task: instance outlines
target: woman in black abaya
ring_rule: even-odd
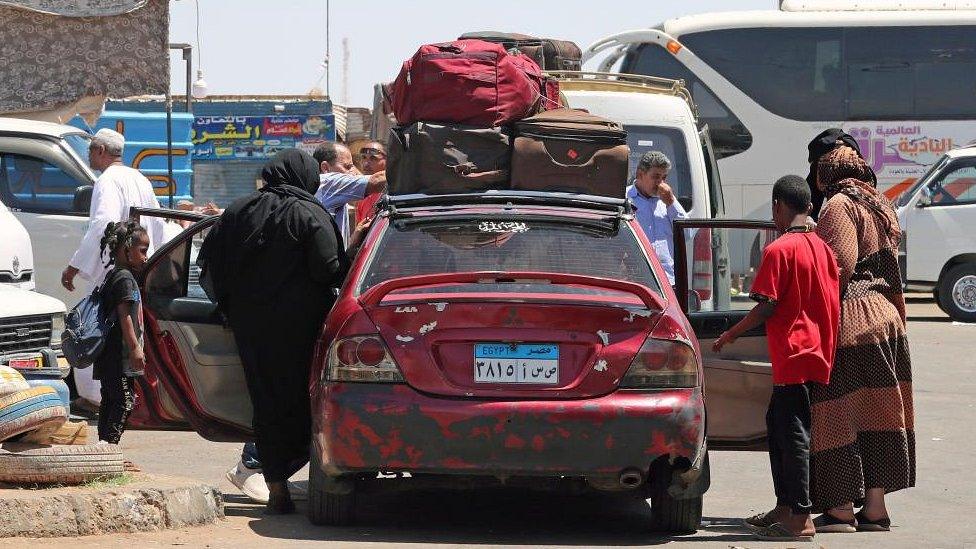
[[[264,166],[261,174],[265,187],[230,204],[205,240],[198,260],[203,269],[202,282],[228,320],[238,346],[254,410],[253,421],[258,453],[270,494],[266,511],[270,513],[291,513],[294,509],[286,480],[308,462],[311,422],[308,386],[310,362],[320,328],[335,299],[334,289],[341,284],[349,265],[333,218],[312,196],[319,184],[318,165],[308,153],[293,149],[280,152]]]

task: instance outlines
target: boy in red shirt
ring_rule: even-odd
[[[758,303],[745,318],[720,336],[713,347],[716,352],[742,334],[765,323],[774,387],[766,417],[770,460],[777,503],[775,509],[746,520],[747,524],[757,529],[757,539],[769,541],[812,541],[815,530],[810,514],[812,504],[809,495],[809,463],[811,422],[810,383],[828,384],[835,351],[839,319],[839,276],[836,261],[830,248],[806,223],[811,209],[811,195],[806,181],[798,176],[786,176],[775,182],[772,193],[772,213],[774,222],[782,235],[764,250],[761,263],[750,294]]]

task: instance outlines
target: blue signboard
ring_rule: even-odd
[[[191,136],[194,147],[193,160],[257,160],[269,158],[281,150],[291,148],[298,148],[311,152],[319,143],[336,138],[334,114],[321,115],[255,116],[197,116],[194,121]]]

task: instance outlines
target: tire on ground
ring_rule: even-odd
[[[17,483],[51,483],[76,484],[121,475],[124,471],[124,462],[121,450],[115,445],[56,446],[16,443],[5,443],[0,446],[0,482]]]
[[[348,494],[329,493],[325,490],[326,476],[322,469],[313,449],[313,455],[310,461],[308,493],[308,508],[307,513],[309,521],[313,524],[319,526],[346,526],[352,524],[355,520],[355,488]]]
[[[0,398],[0,442],[19,434],[37,429],[55,431],[67,421],[67,413],[56,390],[50,387],[35,387]]]
[[[940,279],[937,292],[939,305],[953,320],[961,322],[976,322],[976,311],[966,311],[957,304],[953,292],[957,282],[966,277],[976,278],[976,263],[961,263],[947,270]],[[973,295],[969,292],[976,292],[976,288],[970,287],[967,293],[967,298],[972,299]]]

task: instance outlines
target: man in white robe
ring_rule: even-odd
[[[108,254],[100,251],[100,241],[109,222],[121,222],[129,217],[129,208],[133,206],[155,208],[160,206],[149,180],[138,171],[124,165],[122,161],[124,137],[111,129],[100,129],[93,138],[89,150],[89,163],[94,170],[101,172],[93,187],[88,228],[78,249],[63,272],[61,280],[63,286],[70,291],[75,291],[75,279],[78,274],[89,283],[86,293],[90,292],[101,284],[107,272]],[[97,407],[101,400],[100,383],[92,378],[92,368],[74,370],[75,383],[80,396],[88,402],[82,403],[82,407]],[[141,223],[147,228],[150,239],[149,253],[164,242],[164,222],[159,218],[144,218]]]

